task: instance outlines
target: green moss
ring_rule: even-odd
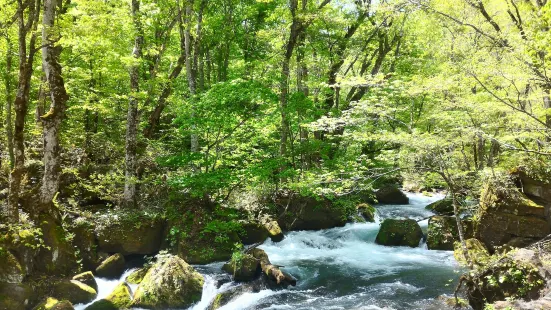
[[[74,304],[82,303],[86,303],[91,301],[96,298],[97,294],[96,290],[89,286],[85,284],[75,280],[68,281],[63,281],[59,283],[54,287],[52,296],[56,298],[62,300],[67,300]]]
[[[128,283],[133,284],[137,284],[141,283],[148,270],[148,268],[144,268],[146,267],[142,268],[141,268],[131,273],[125,280]]]
[[[357,209],[360,215],[368,222],[375,222],[375,219],[376,209],[372,206],[366,203],[362,203],[357,205]]]
[[[376,242],[377,244],[393,246],[404,246],[417,247],[423,236],[422,230],[416,221],[411,219],[402,220],[392,219],[385,219],[381,226],[376,238]]]
[[[98,300],[84,310],[111,310],[124,309],[129,307],[132,300],[131,295],[130,289],[126,283],[120,283],[113,291],[111,294],[104,299]]]

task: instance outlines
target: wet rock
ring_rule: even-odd
[[[365,221],[370,222],[375,222],[375,219],[376,209],[372,206],[366,203],[362,203],[356,206],[359,214],[362,216]]]
[[[98,293],[91,287],[81,282],[74,280],[66,280],[56,284],[53,288],[52,297],[53,297],[59,300],[67,300],[74,304],[87,303],[95,299]]]
[[[159,251],[164,229],[164,222],[161,218],[145,216],[140,215],[139,218],[127,216],[125,214],[105,216],[97,220],[101,223],[97,225],[95,231],[100,251],[111,253],[120,253],[124,255],[135,254],[145,255],[149,254],[153,254]]]
[[[381,245],[394,246],[402,246],[417,247],[423,236],[422,230],[417,222],[412,219],[401,220],[395,219],[385,219],[381,226],[376,238],[376,243]]]
[[[0,310],[24,309],[28,308],[31,304],[32,297],[33,293],[32,289],[28,286],[24,284],[16,284],[0,283]]]
[[[269,235],[268,231],[265,226],[260,223],[256,222],[247,222],[242,225],[243,231],[239,236],[242,242],[247,245],[262,242],[267,239]]]
[[[95,272],[99,277],[110,278],[119,278],[125,270],[125,260],[123,254],[118,253],[109,257],[101,263],[98,267]]]
[[[14,284],[21,283],[26,276],[25,272],[23,268],[15,256],[11,252],[7,250],[2,250],[4,251],[0,251],[0,283],[10,283]]]
[[[32,309],[35,310],[74,310],[74,308],[70,301],[64,300],[60,301],[54,298],[50,297],[48,297],[48,298]]]
[[[201,299],[203,285],[204,281],[203,276],[196,271],[182,259],[173,255],[158,256],[158,261],[150,268],[134,294],[133,307],[139,307],[153,309],[178,308],[186,308]]]
[[[72,279],[78,281],[87,285],[91,287],[95,290],[97,291],[98,289],[97,283],[91,271],[87,271],[74,276]]]
[[[126,277],[125,281],[130,284],[138,284],[142,281],[148,270],[149,269],[144,267],[136,270]]]
[[[427,247],[431,250],[454,250],[454,242],[459,241],[459,234],[455,217],[451,216],[432,216],[429,220],[427,234]],[[464,236],[467,239],[473,237],[473,226],[471,221],[462,220]]]
[[[426,206],[425,209],[429,210],[439,215],[452,215],[454,214],[453,201],[451,198],[444,198],[446,199],[439,200],[432,203]]]
[[[227,263],[222,267],[223,270],[232,276],[235,281],[250,281],[257,277],[260,273],[260,261],[251,255],[249,254],[243,254],[242,257],[234,258]]]
[[[473,238],[465,240],[469,257],[474,265],[483,266],[489,261],[490,255],[487,249],[484,245],[480,240]],[[454,257],[460,264],[464,265],[468,265],[463,252],[460,242],[455,242],[454,247]]]
[[[394,186],[387,186],[380,189],[376,192],[376,198],[379,203],[384,204],[409,204],[409,198],[398,188]]]
[[[103,299],[96,301],[86,308],[85,310],[110,310],[125,309],[129,307],[132,301],[131,291],[129,286],[125,283],[120,283],[113,291],[110,295]]]
[[[268,233],[268,237],[274,242],[279,242],[284,239],[284,235],[277,221],[269,221],[264,224],[264,226]]]

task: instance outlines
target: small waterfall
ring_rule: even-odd
[[[122,282],[124,282],[126,278],[133,272],[137,270],[137,268],[132,268],[127,270],[123,273],[119,279],[109,279],[97,277],[95,279],[98,286],[98,294],[96,298],[91,302],[87,304],[80,304],[74,305],[75,310],[83,310],[97,300],[105,298],[111,294],[116,287]],[[135,285],[130,285],[133,294],[136,287]]]

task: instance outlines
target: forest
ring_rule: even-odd
[[[551,309],[551,228],[551,0],[0,0],[0,310],[213,309]]]

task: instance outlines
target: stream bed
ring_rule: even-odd
[[[298,231],[288,233],[283,241],[276,243],[269,241],[260,246],[269,256],[272,263],[280,266],[299,280],[297,286],[279,290],[247,291],[219,309],[224,310],[287,309],[299,310],[322,309],[445,309],[445,304],[435,299],[442,294],[452,294],[457,281],[460,268],[455,261],[451,251],[429,251],[423,241],[417,248],[380,246],[374,243],[379,227],[379,221],[388,218],[412,218],[418,220],[426,218],[433,213],[424,209],[426,205],[443,197],[439,195],[429,197],[418,194],[408,194],[411,203],[407,205],[378,205],[378,223],[360,223],[348,224],[343,227],[317,231]],[[217,294],[243,284],[229,282],[219,285],[221,279],[228,276],[221,271],[222,262],[194,267],[206,277],[202,300],[190,309],[197,310],[206,310]],[[106,281],[97,278],[100,295],[117,281]],[[423,220],[419,223],[426,233],[427,220]]]

